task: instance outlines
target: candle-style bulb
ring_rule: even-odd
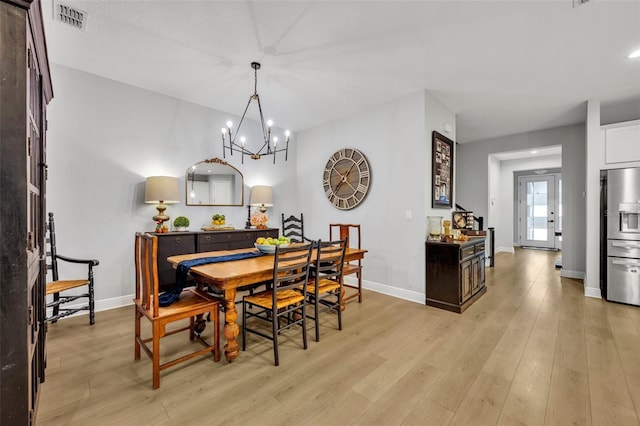
[[[273,143],[275,149],[276,146],[278,141],[278,137],[275,137],[273,138],[274,144]]]
[[[221,128],[221,132],[224,136],[226,134],[227,128],[223,128],[225,127]]]
[[[228,128],[231,128],[233,124],[232,121],[227,121],[226,125],[227,125]]]
[[[243,135],[240,139],[241,144],[244,148],[246,139]]]
[[[273,125],[273,121],[271,120],[267,120],[267,125],[268,127],[272,127]]]

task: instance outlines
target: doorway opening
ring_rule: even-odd
[[[562,232],[562,177],[560,171],[551,172],[547,170],[538,170],[533,174],[526,174],[527,172],[516,173],[518,193],[517,197],[518,215],[517,219],[518,229],[518,239],[520,247],[556,250],[561,250]]]

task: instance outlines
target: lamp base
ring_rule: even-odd
[[[251,227],[250,217],[251,215],[251,206],[247,205],[248,212],[247,219],[245,226],[245,229],[250,229]]]

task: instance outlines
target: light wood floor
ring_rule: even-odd
[[[308,351],[302,350],[298,330],[290,330],[282,341],[279,367],[274,367],[270,341],[250,335],[247,348],[233,364],[204,357],[162,373],[160,390],[151,390],[151,362],[146,358],[133,362],[133,307],[97,313],[96,326],[90,327],[85,317],[68,318],[48,328],[48,365],[37,420],[37,425],[204,425],[227,424],[250,425],[369,425],[639,425],[640,410],[640,309],[584,297],[582,281],[560,278],[554,264],[557,252],[517,250],[515,254],[498,253],[495,268],[487,268],[488,293],[461,315],[367,291],[362,304],[350,302],[344,314],[344,331],[335,330],[335,317],[325,314],[320,343],[310,339]],[[167,337],[164,349],[171,352],[188,342],[186,335]]]

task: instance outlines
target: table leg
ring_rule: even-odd
[[[225,356],[228,362],[231,362],[237,358],[239,354],[239,346],[237,342],[237,337],[239,333],[239,328],[237,322],[237,311],[235,306],[236,290],[237,289],[233,288],[224,290],[225,316],[225,324],[223,333],[227,342],[225,345]]]

